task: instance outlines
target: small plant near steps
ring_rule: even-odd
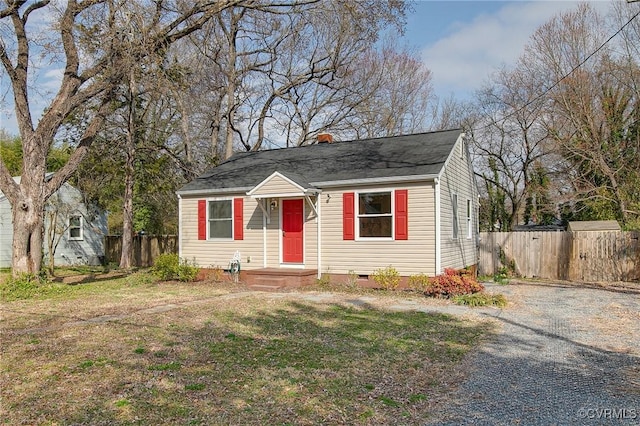
[[[400,279],[399,272],[391,265],[384,269],[376,269],[371,276],[375,283],[381,288],[388,290],[392,290],[396,289],[399,283]]]

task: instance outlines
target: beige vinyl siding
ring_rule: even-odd
[[[193,260],[201,267],[213,267],[218,266],[226,269],[236,250],[240,251],[242,260],[241,265],[243,270],[264,268],[264,249],[263,213],[258,204],[258,200],[239,194],[228,198],[243,197],[244,240],[198,240],[197,205],[200,199],[215,199],[202,197],[182,199],[182,225],[181,229],[182,239],[182,258]],[[271,219],[266,226],[266,267],[280,267],[281,240],[280,219],[281,199],[277,199],[277,204],[272,211],[270,205],[272,199],[266,199],[266,205]],[[314,270],[317,266],[317,225],[313,211],[305,199],[304,204],[305,211],[304,238],[305,261],[304,268]]]
[[[317,231],[318,223],[316,219],[316,216],[312,208],[305,198],[304,202],[305,214],[305,224],[304,222],[305,238],[304,242],[305,250],[305,269],[317,269]],[[315,197],[310,197],[310,200],[315,203]]]
[[[182,205],[181,242],[181,256],[186,259],[193,260],[201,267],[218,267],[227,268],[236,251],[240,251],[241,257],[241,268],[248,269],[262,267],[263,263],[262,238],[263,234],[262,227],[262,213],[256,201],[241,194],[237,194],[227,197],[220,197],[220,199],[244,198],[243,208],[244,240],[198,240],[198,200],[203,199],[207,200],[214,199],[205,197],[185,198],[181,200]],[[247,262],[250,257],[251,261]]]
[[[271,177],[259,188],[254,192],[251,193],[254,195],[264,196],[275,195],[301,193],[301,189],[285,179],[280,176],[275,175]]]
[[[393,265],[403,277],[420,273],[434,275],[435,267],[435,232],[434,189],[432,181],[421,184],[412,183],[395,186],[364,186],[352,189],[323,189],[321,196],[322,238],[322,273],[347,274],[350,270],[361,275],[369,275],[377,269]],[[343,240],[342,216],[343,208],[343,192],[364,192],[391,191],[396,189],[408,189],[408,240],[402,241],[398,240],[382,241],[361,240],[347,241]]]
[[[468,165],[468,158],[460,138],[442,172],[440,184],[441,226],[441,250],[442,268],[463,268],[477,263],[477,252],[476,248],[477,234],[477,192],[473,175]],[[457,194],[458,228],[458,236],[454,239],[453,232],[453,204],[454,194]],[[471,200],[472,212],[471,231],[471,238],[468,238],[467,209],[467,200]]]
[[[273,210],[269,210],[270,218],[270,222],[267,226],[267,242],[266,246],[267,260],[267,267],[279,267],[280,251],[280,210],[281,204],[278,200],[278,206]],[[263,267],[262,262],[259,267]],[[267,203],[268,206],[271,203]],[[253,202],[256,203],[255,199]]]

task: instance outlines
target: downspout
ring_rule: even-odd
[[[435,189],[434,187],[435,193],[435,274],[437,275],[441,274],[442,261],[441,256],[441,211],[440,182],[440,178],[434,178]]]
[[[178,214],[179,215],[178,222],[179,229],[178,230],[178,254],[180,258],[182,258],[183,242],[182,243],[183,235],[183,229],[182,224],[183,226],[182,219],[183,221],[182,212],[182,198],[180,194],[177,194],[179,207]]]

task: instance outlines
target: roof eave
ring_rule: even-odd
[[[381,177],[371,178],[365,178],[341,180],[329,181],[324,181],[310,182],[310,184],[316,187],[328,187],[351,186],[357,186],[375,184],[388,184],[397,183],[420,182],[433,180],[439,176],[439,172],[435,174],[400,176]]]
[[[209,189],[202,189],[186,190],[182,190],[176,191],[176,194],[180,196],[195,196],[199,195],[206,196],[222,194],[236,193],[240,193],[244,194],[253,188],[252,186],[248,186],[244,187],[221,188]]]

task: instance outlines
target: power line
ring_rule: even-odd
[[[602,44],[586,57],[577,65],[546,89],[540,94],[515,111],[512,112],[501,119],[505,120],[520,112],[535,102],[539,100],[560,84],[564,80],[567,78],[601,50],[607,44],[627,27],[636,17],[640,16],[640,11],[639,11],[631,17],[625,24],[606,40]],[[475,128],[472,130],[481,130],[492,126],[489,124],[479,128]],[[627,0],[628,3],[640,1],[640,0]]]

